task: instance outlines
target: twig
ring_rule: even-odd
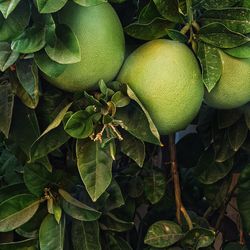
[[[175,134],[170,134],[169,137],[170,160],[171,162],[171,172],[173,180],[174,186],[175,197],[176,207],[176,217],[179,224],[181,224],[181,213],[182,213],[187,223],[190,230],[193,228],[193,225],[191,220],[182,202],[181,195],[180,181],[179,177],[178,168],[176,157],[176,151],[175,138]]]

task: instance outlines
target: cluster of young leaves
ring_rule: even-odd
[[[202,70],[202,75],[204,84],[209,92],[215,87],[221,76],[222,70],[222,64],[219,52],[220,49],[232,56],[239,58],[250,58],[250,36],[249,38],[250,28],[249,21],[250,17],[249,0],[243,1],[235,0],[230,1],[226,0],[218,1],[211,0],[207,1],[184,1],[170,0],[166,1],[156,0],[150,0],[139,12],[136,22],[128,25],[125,29],[127,34],[135,38],[145,40],[151,40],[164,37],[181,42],[190,44],[194,52],[198,57]]]

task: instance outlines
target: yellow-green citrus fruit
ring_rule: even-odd
[[[99,80],[110,81],[116,76],[124,60],[125,48],[125,44],[123,30],[119,19],[116,13],[110,4],[104,3],[95,6],[87,7],[80,6],[72,1],[69,1],[63,9],[58,12],[58,19],[60,23],[68,25],[75,34],[79,41],[81,53],[81,61],[77,63],[68,65],[63,73],[58,77],[54,78],[46,76],[44,77],[54,85],[64,90],[72,92],[95,88]]]
[[[158,39],[146,43],[134,51],[126,60],[118,76],[118,80],[129,85],[134,92],[148,111],[161,135],[165,135],[185,128],[192,120],[198,112],[203,99],[204,89],[202,82],[200,68],[198,63],[192,51],[184,44],[174,41],[163,39]]]
[[[220,109],[229,109],[236,108],[245,104],[250,101],[250,58],[244,59],[239,59],[228,55],[221,51],[219,51],[221,57],[222,63],[222,73],[221,77],[219,81],[209,94],[208,90],[205,93],[205,102],[210,106]]]

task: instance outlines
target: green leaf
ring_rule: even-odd
[[[56,12],[62,8],[67,2],[67,0],[59,0],[55,1],[51,0],[36,0],[37,7],[40,13],[51,13]]]
[[[14,11],[9,15],[7,19],[5,19],[0,13],[0,41],[4,41],[12,39],[19,35],[19,34],[23,32],[23,31],[29,23],[31,11],[30,8],[29,1],[21,1],[16,7]]]
[[[118,218],[114,215],[110,213],[107,213],[105,216],[101,217],[100,222],[100,223],[102,230],[105,230],[119,232],[125,232],[130,230],[133,228],[134,224],[133,222],[129,222],[122,220]]]
[[[159,221],[150,226],[144,240],[144,243],[151,246],[159,248],[162,248],[170,246],[182,239],[184,235],[180,226],[172,221],[168,221],[164,220],[166,221]]]
[[[50,77],[55,78],[59,76],[63,73],[66,68],[67,65],[63,64],[60,64],[50,59],[44,50],[40,50],[42,51],[36,52],[34,58],[36,63],[40,70]]]
[[[244,113],[245,121],[249,130],[250,130],[250,104],[247,104],[245,107]]]
[[[53,151],[65,143],[69,138],[69,137],[65,132],[62,125],[60,125],[65,115],[72,104],[73,103],[69,103],[60,111],[54,120],[46,129],[35,141],[32,145],[31,147],[30,154],[30,159],[33,161],[37,159],[39,159],[45,156],[49,153]]]
[[[193,228],[192,230],[188,231],[183,239],[182,238],[181,244],[183,247],[188,249],[189,248],[198,249],[210,246],[214,241],[215,239],[215,233],[214,231],[203,228]]]
[[[245,246],[241,244],[238,242],[229,242],[228,245],[227,243],[223,249],[224,250],[237,250],[235,249],[240,250],[247,250],[247,246]]]
[[[71,115],[66,124],[64,127],[64,130],[72,137],[79,139],[83,139],[89,137],[93,132],[94,127],[93,124],[92,115],[86,111],[84,110],[80,110]]]
[[[20,194],[29,193],[28,189],[26,187],[23,183],[15,183],[17,184],[8,185],[0,188],[0,204],[4,201],[16,195]]]
[[[130,98],[122,93],[121,91],[117,91],[112,97],[111,100],[115,105],[117,107],[123,107],[127,106],[130,102]]]
[[[224,8],[231,7],[235,5],[240,1],[238,0],[225,0],[221,1],[213,0],[207,0],[203,1],[200,1],[200,6],[208,10],[211,9],[219,9]]]
[[[71,233],[72,237],[73,249],[76,250],[101,250],[100,238],[99,233],[100,235],[99,229],[99,225],[97,221],[87,222],[73,220]]]
[[[33,250],[37,249],[35,247],[37,243],[37,239],[25,239],[25,240],[13,242],[4,243],[0,243],[0,249],[3,250]]]
[[[166,185],[167,185],[165,176],[162,172],[152,169],[151,169],[146,172],[147,174],[144,178],[144,190],[146,197],[151,203],[152,204],[159,202],[164,195],[166,190]]]
[[[64,211],[68,214],[75,219],[83,221],[92,221],[96,220],[101,216],[101,212],[98,211],[90,207],[79,201],[70,195],[69,193],[62,189],[59,189],[59,193],[62,197],[63,198],[62,205]]]
[[[53,211],[54,217],[58,224],[59,224],[62,217],[62,209],[57,202],[54,201],[53,204]]]
[[[0,42],[0,71],[2,71],[3,72],[13,64],[15,63],[19,56],[19,53],[12,51],[9,43],[5,42]]]
[[[54,61],[58,63],[65,64],[70,64],[80,62],[81,58],[81,55],[79,43],[77,37],[69,27],[63,24],[61,24],[56,26],[55,32],[55,36],[53,44],[48,44],[45,48],[45,50],[48,56]]]
[[[138,175],[137,177],[137,175],[133,177],[129,181],[127,185],[127,192],[130,197],[134,198],[138,198],[143,194],[144,188],[143,184],[144,184],[142,180],[141,176]]]
[[[40,27],[33,26],[33,27],[28,28],[21,34],[12,41],[11,45],[11,49],[16,52],[23,53],[27,54],[36,52],[40,50],[44,47],[46,43],[45,38],[45,29]]]
[[[101,143],[92,141],[84,140],[77,140],[76,148],[77,162],[78,169],[82,180],[85,186],[88,193],[93,201],[96,201],[107,188],[111,182],[112,176],[112,163],[113,161],[109,154],[108,148],[102,148]]]
[[[123,239],[123,238],[116,236],[114,236],[110,234],[107,235],[108,241],[108,243],[107,241],[109,248],[109,249],[116,250],[132,250],[132,249],[128,242]]]
[[[146,5],[144,7],[141,11],[138,18],[138,22],[141,23],[148,23],[150,22],[157,17],[160,17],[160,14],[157,9],[156,5],[155,5],[153,0],[149,0],[151,1]]]
[[[39,233],[39,237],[40,249],[43,250],[64,250],[64,246],[65,226],[65,218],[63,215],[59,225],[56,221],[53,215],[49,214],[48,214],[43,221],[40,228]]]
[[[223,178],[230,172],[233,166],[233,162],[231,158],[227,161],[223,162],[216,162],[215,159],[215,152],[213,148],[209,148],[211,149],[206,150],[201,156],[195,168],[194,169],[194,174],[198,180],[202,183],[206,184],[210,184],[214,183]]]
[[[250,38],[241,34],[228,29],[224,24],[217,22],[213,22],[215,23],[208,24],[204,26],[200,29],[199,38],[201,40],[204,42],[220,48],[232,48],[237,47],[250,41]]]
[[[29,164],[26,164],[24,168],[24,180],[25,184],[31,193],[39,197],[41,197],[42,196],[44,192],[44,188],[47,187],[50,182],[51,176],[50,172],[40,163],[33,163]]]
[[[28,59],[24,60],[21,60],[17,61],[16,66],[16,70],[18,79],[23,88],[28,94],[32,99],[38,102],[39,96],[39,80],[38,71],[37,67],[34,62],[33,59]]]
[[[163,18],[157,17],[151,21],[147,23],[142,23],[136,22],[129,25],[125,27],[125,31],[128,35],[137,39],[146,40],[151,40],[160,38],[166,36],[167,32],[165,31],[169,28],[173,28],[173,23]]]
[[[0,111],[1,115],[0,124],[0,131],[4,134],[6,138],[8,138],[11,124],[12,118],[13,109],[14,103],[14,96],[12,91],[11,84],[8,82],[2,82],[4,83],[0,83]]]
[[[214,47],[202,42],[198,42],[198,50],[197,55],[202,67],[202,80],[206,87],[209,92],[213,89],[220,78],[222,73],[222,64],[221,60],[220,55],[217,48]]]
[[[217,117],[218,115],[218,123],[219,129],[227,128],[231,126],[237,122],[240,118],[242,114],[242,112],[238,109],[231,109],[229,110],[218,110]]]
[[[0,232],[5,232],[10,231],[20,226],[25,223],[33,217],[39,206],[40,202],[36,197],[30,194],[21,194],[12,197],[5,201],[0,204],[0,212],[1,210],[0,219]]]
[[[182,23],[183,21],[183,19],[179,11],[179,4],[177,0],[171,0],[167,1],[163,0],[153,0],[160,14],[165,18],[170,21],[177,23]]]
[[[0,3],[0,10],[2,13],[5,19],[12,13],[18,4],[19,4],[20,0],[2,0]]]
[[[188,41],[188,40],[187,36],[183,34],[179,31],[174,29],[167,29],[167,35],[173,40],[178,41],[183,43],[187,43]]]
[[[238,151],[246,139],[248,134],[248,128],[246,124],[244,119],[241,119],[232,126],[228,129],[228,135],[230,144],[232,147],[234,151]]]
[[[216,22],[218,22],[225,25],[226,27],[232,31],[244,34],[250,33],[250,22],[249,24],[250,16],[250,9],[248,8],[236,7],[232,8],[224,8],[216,10],[215,9],[211,10],[207,10],[202,16],[201,22],[204,24],[208,24]]]
[[[143,166],[145,158],[145,146],[144,142],[140,140],[128,133],[123,133],[122,135],[123,139],[120,143],[121,151],[123,153],[133,160],[141,167]]]
[[[249,0],[243,0],[243,2],[242,6],[246,8],[250,8],[250,4]]]
[[[223,51],[230,55],[234,57],[241,58],[250,58],[250,42],[248,42],[235,48],[228,49],[224,49]]]
[[[107,2],[107,0],[73,0],[74,2],[80,5],[85,7],[89,7],[101,4],[102,3]]]

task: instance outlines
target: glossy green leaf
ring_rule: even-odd
[[[237,33],[228,29],[224,24],[217,22],[213,22],[215,23],[208,24],[204,26],[200,29],[199,35],[199,39],[203,41],[205,43],[221,48],[232,48],[237,47],[250,41],[250,38],[239,33]]]
[[[0,249],[3,250],[36,250],[37,239],[25,239],[25,240],[13,242],[4,243],[0,243]]]
[[[148,23],[150,22],[157,17],[160,17],[160,14],[158,10],[157,9],[156,5],[155,5],[153,0],[149,0],[151,1],[146,5],[144,7],[141,11],[138,18],[138,22],[141,23]]]
[[[12,197],[5,201],[0,204],[0,212],[1,210],[0,219],[0,232],[5,232],[10,231],[20,226],[32,218],[39,206],[40,202],[36,197],[30,194],[21,194]]]
[[[65,228],[65,217],[63,216],[59,224],[56,221],[53,215],[49,214],[48,214],[43,221],[40,228],[39,233],[39,239],[40,249],[43,250],[64,250],[64,246]]]
[[[74,2],[80,5],[85,7],[89,7],[101,4],[102,3],[107,2],[107,0],[73,0]]]
[[[117,91],[112,97],[111,100],[115,105],[117,107],[123,107],[127,106],[130,102],[130,98],[122,93],[121,91]]]
[[[218,118],[218,125],[219,129],[227,128],[231,126],[237,122],[240,118],[242,116],[242,112],[238,109],[231,109],[229,110],[218,110],[217,116]]]
[[[145,177],[144,178],[144,190],[146,197],[151,203],[152,204],[159,202],[164,195],[166,190],[166,176],[162,172],[152,169],[151,169],[146,172],[147,173]]]
[[[148,231],[145,237],[144,242],[146,244],[154,247],[161,248],[170,246],[182,239],[184,235],[180,226],[177,224],[171,221],[158,221],[149,227]]]
[[[73,103],[69,103],[60,111],[54,120],[46,129],[36,140],[32,145],[30,152],[30,157],[32,161],[39,159],[45,156],[49,153],[53,151],[65,143],[69,138],[69,137],[64,130],[62,125],[60,125],[65,115],[72,104]]]
[[[248,42],[235,48],[228,49],[224,49],[223,51],[230,55],[234,57],[241,58],[250,58],[250,42]]]
[[[215,9],[206,11],[202,16],[201,22],[205,24],[214,23],[214,22],[218,22],[225,25],[228,29],[232,30],[232,31],[244,34],[250,33],[250,22],[249,24],[250,16],[250,9],[248,8],[236,7],[232,8],[224,8],[216,10]]]
[[[37,7],[40,13],[51,13],[56,12],[62,8],[67,2],[67,0],[59,0],[55,1],[51,0],[36,0]]]
[[[246,139],[248,134],[248,128],[246,124],[244,119],[241,119],[232,126],[228,129],[228,135],[230,144],[232,147],[234,151],[238,151]]]
[[[104,230],[112,231],[117,232],[125,232],[130,230],[133,228],[134,224],[133,222],[124,221],[124,220],[118,218],[114,215],[110,213],[107,213],[105,216],[101,217],[100,222],[101,228]]]
[[[17,61],[16,66],[16,70],[18,79],[23,88],[33,100],[38,100],[39,98],[39,80],[38,71],[37,67],[34,62],[33,59],[27,59],[25,60],[21,60]]]
[[[44,50],[40,50],[42,51],[36,52],[34,58],[36,63],[40,70],[46,74],[47,75],[54,78],[60,76],[64,71],[67,66],[68,65],[62,64],[60,64],[50,59]]]
[[[64,127],[64,130],[72,137],[79,139],[83,139],[89,137],[93,132],[94,127],[93,125],[93,121],[91,115],[91,114],[84,110],[80,110],[71,115],[66,124]]]
[[[183,239],[182,238],[181,245],[185,248],[191,248],[198,249],[210,246],[214,241],[216,236],[214,231],[203,228],[193,228],[192,230],[188,231]]]
[[[174,29],[167,29],[167,35],[173,40],[178,41],[183,43],[187,43],[188,41],[188,40],[187,36],[183,34],[179,31]]]
[[[207,184],[211,184],[216,182],[226,176],[231,170],[233,166],[233,162],[231,158],[227,161],[223,162],[220,163],[215,161],[215,152],[213,148],[210,148],[203,153],[198,162],[194,170],[194,174],[198,180],[202,183]]]
[[[176,0],[164,1],[166,0],[153,0],[159,12],[162,16],[168,20],[169,20],[176,23],[182,23],[183,21],[183,19],[179,11],[179,2]]]
[[[126,242],[123,238],[116,236],[114,236],[110,234],[107,235],[107,236],[109,249],[116,250],[132,250],[132,248],[127,241]]]
[[[11,44],[11,49],[14,51],[27,54],[36,52],[40,50],[44,47],[46,43],[45,38],[45,29],[40,27],[33,26],[33,27],[28,28],[20,35],[13,40]]]
[[[75,219],[83,221],[93,221],[98,219],[101,215],[102,214],[98,211],[90,207],[79,201],[70,195],[69,193],[62,189],[59,189],[59,193],[63,199],[62,204],[63,210],[68,214]]]
[[[171,28],[173,28],[173,24],[169,21],[163,18],[158,17],[147,23],[142,23],[136,22],[129,25],[125,27],[125,31],[128,35],[137,39],[146,40],[150,40],[157,39],[163,37],[167,35],[166,29]]]
[[[29,1],[21,1],[16,7],[13,12],[9,15],[7,19],[5,19],[0,13],[0,41],[5,41],[14,38],[23,32],[23,31],[29,23],[30,17],[31,12],[30,9]]]
[[[73,220],[71,233],[72,237],[73,249],[76,250],[101,250],[100,238],[99,233],[100,235],[99,229],[99,225],[97,221],[94,221],[90,222]]]
[[[197,55],[202,67],[202,80],[206,87],[209,92],[213,89],[220,78],[222,73],[222,64],[221,60],[220,55],[217,48],[214,47],[202,42],[199,42]]]
[[[5,83],[0,83],[0,112],[2,117],[0,120],[0,130],[8,139],[11,124],[12,118],[13,109],[14,103],[14,96],[12,91],[12,87],[10,83],[8,82],[3,82]]]
[[[123,153],[133,160],[141,167],[143,166],[145,158],[145,146],[144,142],[140,140],[128,133],[123,133],[122,135],[123,139],[120,143],[121,151]]]
[[[50,59],[58,63],[65,64],[70,64],[79,62],[81,59],[81,54],[78,40],[76,36],[71,29],[67,26],[63,24],[61,24],[56,26],[55,32],[55,36],[53,44],[48,44],[45,48],[45,50]]]
[[[112,177],[112,163],[113,161],[109,154],[108,148],[102,148],[101,143],[92,141],[84,140],[77,140],[76,150],[77,162],[78,169],[82,180],[85,186],[88,193],[93,201],[96,201],[105,191],[109,185],[111,181]]]
[[[8,68],[13,64],[14,64],[19,56],[19,53],[12,51],[9,43],[5,42],[0,42],[0,71],[4,71]]]
[[[7,18],[14,10],[18,4],[19,4],[20,0],[4,0],[0,1],[0,10],[4,17],[5,18]]]
[[[41,197],[44,193],[44,188],[47,187],[50,182],[51,176],[50,172],[40,163],[32,163],[30,164],[26,164],[24,168],[24,180],[25,184],[31,193],[39,197]]]

